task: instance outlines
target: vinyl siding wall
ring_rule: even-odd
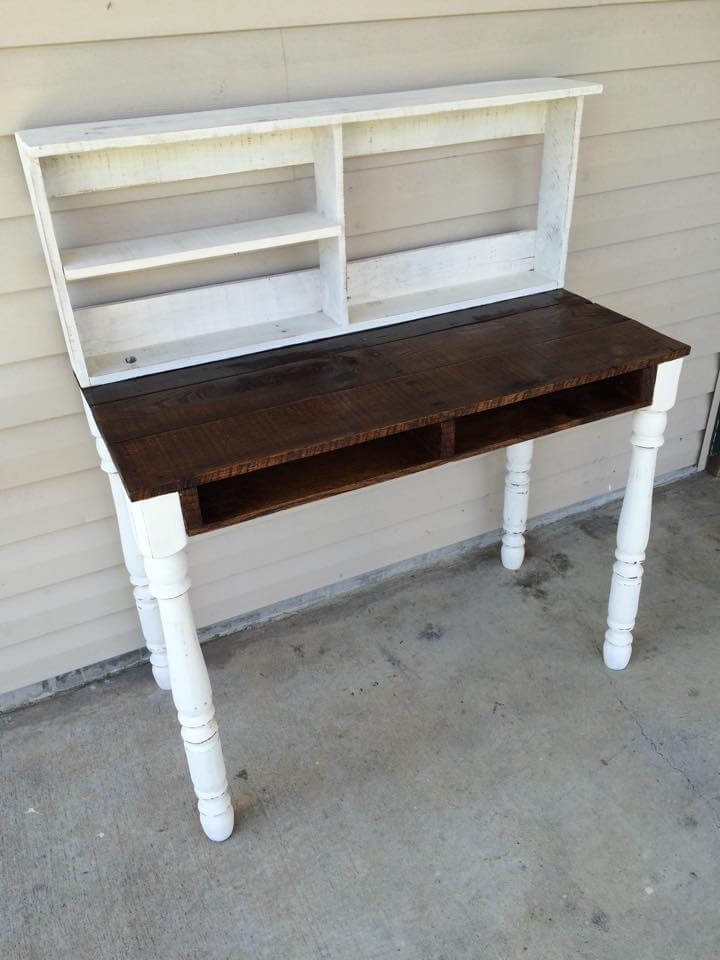
[[[618,0],[336,0],[247,4],[84,0],[72,4],[7,0],[0,44],[0,319],[0,693],[137,648],[142,643],[121,555],[107,481],[100,471],[71,373],[12,136],[21,127],[537,75],[581,76],[604,83],[605,94],[586,100],[567,287],[692,344],[659,462],[660,474],[697,464],[718,371],[720,328],[720,6],[715,0],[623,3]],[[193,601],[200,626],[213,623],[496,528],[500,521],[504,460],[501,451],[327,500],[191,540]],[[539,153],[536,137],[353,160],[347,163],[347,215],[353,256],[529,225],[534,215]],[[312,187],[309,169],[295,169],[105,194],[93,210],[83,198],[66,201],[61,219],[66,238],[107,239],[130,223],[151,234],[161,219],[171,229],[299,209]],[[623,487],[628,460],[629,418],[623,416],[537,442],[530,513],[540,514]],[[119,297],[174,284],[174,274],[115,279]],[[303,251],[277,253],[276,268],[302,263]],[[87,286],[88,302],[106,291]],[[251,274],[259,265],[249,259],[241,268]]]

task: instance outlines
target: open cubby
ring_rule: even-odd
[[[549,77],[510,80],[328,99],[241,107],[235,109],[24,130],[17,139],[73,368],[81,387],[110,383],[380,326],[434,315],[440,312],[557,289],[563,284],[583,100],[603,89],[597,82]],[[542,160],[535,227],[347,260],[343,162],[348,158],[543,134]],[[76,236],[66,248],[54,212],[54,201],[164,183],[203,182],[230,174],[311,165],[316,189],[312,210],[208,227],[194,224],[152,236],[109,236],[109,242],[89,243]],[[318,243],[318,266],[284,272],[265,270],[236,281],[229,263],[219,267],[218,260],[309,242]]]
[[[496,449],[512,443],[557,432],[566,428],[632,410],[651,403],[655,371],[644,369],[535,397],[420,428],[412,429],[201,485],[197,489],[197,509],[185,512],[189,532],[195,533],[240,522],[280,510]]]

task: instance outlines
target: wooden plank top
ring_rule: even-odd
[[[602,85],[589,80],[544,77],[463,84],[459,85],[303,101],[295,101],[189,113],[20,130],[16,135],[19,146],[30,156],[54,156],[115,148],[162,144],[355,122],[389,119],[461,110],[468,110],[597,94],[602,91]]]
[[[382,437],[640,370],[689,354],[688,346],[563,289],[371,330],[85,389],[85,395],[131,499],[136,500],[182,490]]]

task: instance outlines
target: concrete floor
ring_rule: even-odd
[[[513,576],[499,566],[496,547],[477,551],[206,646],[238,823],[231,840],[214,846],[200,834],[169,696],[155,688],[146,665],[0,719],[1,770],[0,955],[8,960],[157,960],[386,960],[457,960],[483,958],[698,960],[720,957],[720,643],[720,482],[701,474],[659,490],[632,667],[620,675],[606,671],[599,657],[617,504],[534,530],[524,570]]]

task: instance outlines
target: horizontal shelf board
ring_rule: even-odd
[[[289,102],[194,113],[79,124],[23,130],[17,134],[19,144],[29,155],[42,157],[113,148],[199,140],[217,137],[268,132],[276,130],[435,114],[449,111],[484,108],[597,94],[603,90],[600,84],[584,80],[553,78],[529,78],[308,101]]]
[[[313,241],[339,236],[342,227],[314,211],[271,218],[87,246],[61,251],[65,278],[70,281],[135,271]]]
[[[179,340],[145,346],[135,351],[124,350],[88,357],[87,362],[91,385],[103,384],[129,378],[135,378],[183,366],[192,366],[210,362],[245,353],[331,336],[339,330],[337,326],[325,313],[320,312],[221,331],[216,331]],[[132,365],[125,362],[128,355],[136,358]]]
[[[496,449],[505,445],[553,433],[573,426],[636,409],[651,401],[653,377],[644,370],[603,381],[584,385],[461,418],[455,421],[455,449],[446,456],[439,456],[428,441],[426,428],[413,430],[207,484],[198,488],[199,515],[186,516],[189,533],[198,533],[246,520]]]
[[[526,270],[515,273],[506,273],[469,283],[438,288],[369,302],[349,305],[350,325],[356,330],[382,321],[388,323],[400,322],[430,316],[441,311],[452,311],[509,298],[520,297],[555,289],[558,284],[551,279],[534,270]]]

